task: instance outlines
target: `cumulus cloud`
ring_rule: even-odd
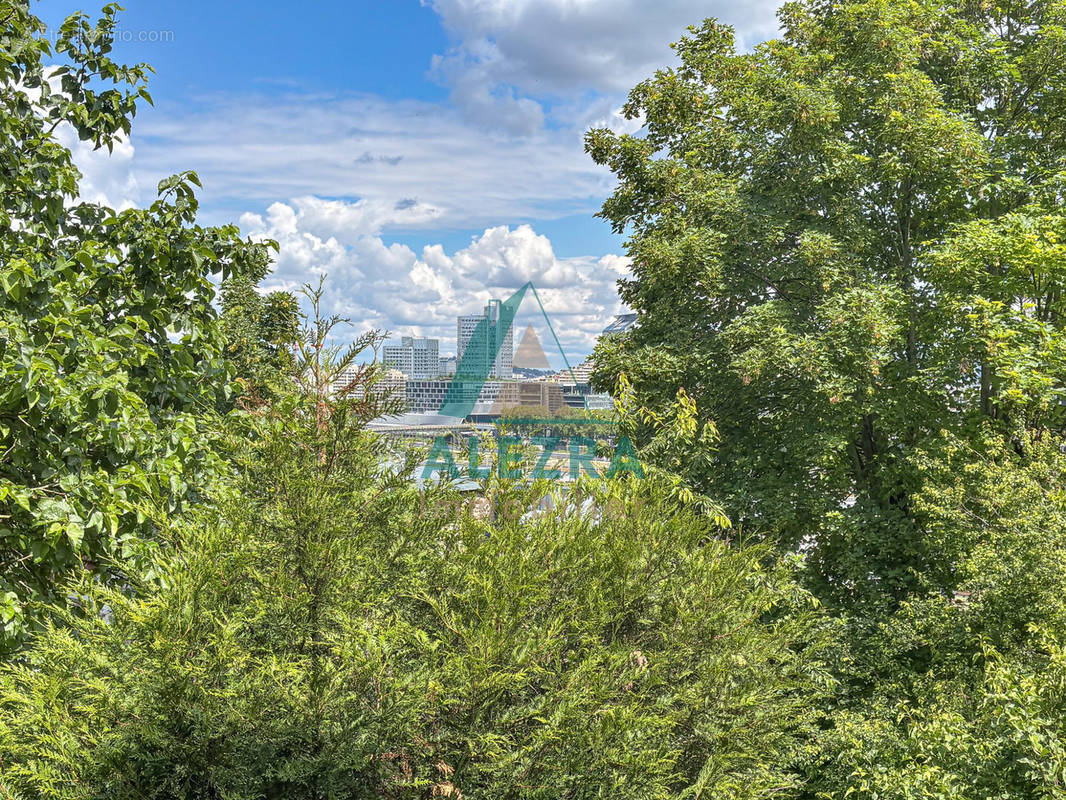
[[[362,199],[355,202],[323,199],[315,196],[302,196],[292,201],[294,209],[277,203],[270,208],[287,208],[292,215],[291,224],[335,237],[342,242],[351,242],[365,236],[379,233],[386,228],[431,228],[442,213],[440,208],[413,198],[407,198],[394,202],[384,199]]]
[[[490,227],[471,241],[470,245],[449,254],[441,244],[426,245],[419,254],[403,244],[387,245],[376,233],[350,234],[345,242],[330,232],[330,223],[306,209],[316,207],[317,198],[301,198],[300,202],[272,204],[265,215],[247,214],[241,218],[242,227],[255,238],[274,238],[281,245],[276,267],[266,287],[291,289],[319,274],[328,274],[330,311],[352,318],[355,329],[388,329],[399,335],[429,336],[442,339],[442,352],[454,351],[456,315],[477,312],[491,299],[505,299],[529,280],[535,285],[569,358],[579,360],[591,350],[599,333],[621,308],[615,281],[629,273],[629,260],[621,256],[557,258],[549,239],[527,225]],[[515,328],[530,322],[542,324],[532,296],[524,304]]]
[[[431,73],[451,90],[451,104],[357,94],[296,92],[285,88],[267,93],[221,93],[197,98],[195,104],[158,107],[138,117],[135,144],[123,142],[111,158],[70,141],[85,176],[83,195],[120,207],[150,199],[158,179],[194,165],[206,185],[201,196],[205,222],[220,222],[241,214],[241,228],[255,236],[276,238],[282,247],[272,285],[291,289],[328,272],[332,310],[352,318],[356,328],[387,328],[401,334],[437,336],[445,351],[454,347],[455,315],[479,310],[491,298],[505,298],[527,281],[534,282],[569,354],[583,356],[620,306],[615,282],[629,273],[628,260],[616,254],[559,258],[549,239],[535,230],[538,221],[595,213],[614,184],[613,177],[583,154],[582,135],[587,128],[604,126],[626,132],[639,131],[641,120],[624,120],[618,112],[626,90],[675,58],[668,44],[709,15],[735,25],[742,48],[776,33],[775,0],[728,4],[720,0],[474,0],[422,0],[436,11],[453,45],[432,59]],[[468,246],[449,250],[438,243],[417,249],[394,241],[406,233],[435,231],[479,230]]]
[[[610,178],[588,162],[575,143],[565,144],[561,134],[545,132],[518,143],[481,132],[458,118],[445,116],[432,132],[406,131],[404,124],[427,106],[386,103],[373,98],[343,99],[315,104],[316,129],[298,121],[298,111],[270,119],[267,108],[244,98],[238,113],[226,101],[198,113],[211,124],[161,117],[142,122],[146,146],[121,141],[111,156],[78,141],[72,130],[58,132],[83,173],[82,198],[122,208],[150,200],[158,179],[195,163],[205,183],[204,199],[265,210],[239,214],[241,230],[255,238],[275,238],[281,245],[276,267],[266,288],[293,289],[328,274],[330,310],[353,319],[353,331],[380,327],[400,334],[438,336],[444,351],[454,350],[455,315],[478,311],[491,299],[506,298],[527,281],[533,281],[570,358],[578,360],[590,351],[598,334],[620,308],[614,282],[628,271],[628,260],[617,255],[558,258],[549,239],[527,224],[499,225],[500,219],[556,217],[579,209],[591,213],[607,190]],[[384,242],[385,233],[454,227],[469,228],[481,222],[483,232],[466,247],[450,252],[437,243],[415,251],[404,244]],[[515,325],[539,324],[531,297]],[[352,194],[358,185],[359,199],[337,199]]]
[[[716,0],[659,0],[653,4],[643,0],[422,0],[436,11],[455,42],[448,52],[435,57],[432,68],[440,80],[453,88],[453,101],[478,120],[493,120],[492,105],[495,100],[497,121],[512,130],[534,130],[542,100],[579,97],[591,92],[617,97],[656,70],[675,62],[670,43],[677,41],[689,25],[696,25],[709,16],[735,26],[742,49],[774,34],[777,28],[775,0],[753,0],[743,3]]]
[[[124,210],[137,205],[140,199],[140,187],[133,170],[134,148],[130,140],[121,136],[116,139],[110,151],[106,148],[94,149],[92,143],[80,139],[74,126],[62,121],[53,132],[56,141],[70,151],[72,160],[81,173],[79,185],[79,199],[86,202],[97,203],[119,210]],[[44,73],[53,94],[64,94],[61,77],[55,74],[53,65],[44,65]],[[25,95],[31,103],[38,103],[42,97],[40,87],[27,87],[19,83],[16,89]]]

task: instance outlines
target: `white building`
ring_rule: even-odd
[[[375,390],[382,398],[401,403],[406,409],[406,394],[407,378],[401,371],[394,369],[389,369],[381,379],[379,383],[375,386]]]
[[[405,337],[401,338],[401,344],[386,344],[383,349],[383,361],[389,367],[399,370],[410,380],[428,380],[436,378],[439,373],[439,340]]]
[[[492,300],[481,315],[462,315],[457,318],[457,363],[463,363],[464,356],[480,323],[487,320],[488,328],[485,341],[475,342],[476,351],[470,351],[474,361],[468,360],[464,367],[464,371],[474,374],[484,374],[492,353],[498,349],[498,353],[491,368],[487,370],[490,377],[498,379],[505,379],[513,377],[513,332],[510,325],[505,331],[499,331],[500,323],[501,300]]]
[[[350,398],[360,399],[365,396],[365,388],[363,384],[366,379],[365,373],[368,365],[354,364],[337,374],[330,391],[334,397],[344,395]],[[396,400],[404,403],[406,396],[406,376],[397,369],[388,369],[380,375],[372,388],[371,393],[382,399]]]

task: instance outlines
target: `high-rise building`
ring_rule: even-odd
[[[406,337],[401,338],[401,344],[386,344],[383,349],[383,359],[386,366],[399,370],[408,378],[414,380],[434,380],[439,374],[439,341],[434,339]]]
[[[457,361],[462,367],[463,371],[472,375],[488,373],[489,377],[500,379],[512,378],[513,372],[513,332],[510,325],[504,332],[500,330],[501,325],[500,314],[502,301],[492,300],[481,315],[462,315],[457,318]],[[486,323],[485,334],[474,337],[482,322]],[[489,365],[492,354],[498,350],[495,360]],[[470,347],[470,358],[463,359]]]

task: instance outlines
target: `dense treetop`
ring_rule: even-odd
[[[961,448],[977,459],[997,459],[1003,449],[1023,459],[1034,437],[1063,431],[1064,218],[1059,212],[1064,154],[1066,7],[1062,3],[869,2],[787,4],[781,12],[784,36],[736,54],[730,30],[710,20],[678,44],[681,67],[661,73],[634,89],[625,112],[647,121],[642,135],[591,131],[587,148],[620,179],[601,215],[629,234],[634,278],[621,284],[622,297],[639,313],[639,325],[623,339],[605,343],[599,354],[601,384],[625,372],[641,396],[660,406],[682,385],[723,435],[717,459],[691,476],[702,488],[725,497],[735,520],[789,546],[811,538],[826,590],[842,599],[868,593],[898,599],[914,588],[951,587],[955,577],[925,536],[930,521],[921,507],[927,474]]]
[[[629,416],[637,440],[652,444],[658,435],[648,423],[673,405],[679,388],[720,436],[717,447],[669,453],[665,463],[718,502],[739,530],[804,554],[806,583],[847,625],[852,663],[842,669],[841,712],[833,714],[827,760],[811,768],[810,797],[1044,797],[1061,793],[1062,743],[1060,696],[1066,520],[1062,491],[1066,376],[1066,217],[1060,212],[1066,163],[1066,4],[1052,0],[1028,3],[862,0],[790,3],[781,9],[782,36],[738,54],[729,28],[708,20],[678,43],[679,64],[634,88],[625,113],[646,123],[638,135],[590,131],[587,150],[619,179],[601,214],[628,237],[634,277],[621,283],[622,296],[638,314],[638,326],[598,347],[596,381],[613,389],[619,378],[647,413]]]
[[[78,173],[54,133],[64,125],[101,148],[128,134],[148,70],[109,59],[115,6],[95,25],[75,15],[52,50],[24,1],[0,0],[0,585],[0,796],[7,798],[680,798],[962,800],[1062,798],[1066,779],[1066,297],[1066,217],[1060,210],[1066,163],[1066,1],[807,0],[781,8],[782,36],[738,54],[730,29],[709,19],[678,43],[679,64],[634,88],[625,112],[645,123],[638,135],[590,131],[587,149],[618,178],[601,214],[627,236],[634,274],[620,286],[639,324],[598,346],[595,380],[617,393],[616,421],[637,442],[646,473],[562,487],[488,477],[474,503],[446,483],[419,489],[409,478],[426,451],[367,432],[367,421],[394,407],[375,392],[379,366],[352,367],[382,336],[368,331],[347,348],[336,345],[321,286],[305,291],[312,316],[301,329],[294,297],[259,293],[271,247],[243,240],[234,226],[197,226],[194,172],[164,180],[152,206],[120,212],[78,200]],[[517,502],[522,514],[471,513],[478,504],[498,510]]]
[[[78,199],[79,173],[55,133],[63,125],[100,148],[129,133],[138,102],[148,102],[146,65],[126,67],[109,58],[117,6],[109,5],[96,25],[77,15],[65,22],[53,48],[25,2],[2,2],[0,14],[0,376],[0,647],[16,643],[43,603],[62,598],[62,580],[73,571],[86,570],[107,578],[113,556],[128,556],[153,538],[154,520],[198,500],[219,460],[211,442],[211,410],[232,407],[234,391],[215,304],[219,277],[254,285],[267,272],[268,248],[243,240],[235,226],[205,228],[195,225],[197,176],[192,171],[160,182],[158,199],[147,208],[118,211]]]

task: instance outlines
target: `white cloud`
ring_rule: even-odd
[[[114,141],[110,152],[106,147],[95,150],[91,142],[81,140],[74,126],[67,122],[60,122],[52,134],[60,145],[70,151],[72,160],[81,173],[78,200],[101,204],[121,211],[136,206],[140,199],[140,187],[133,171],[134,147],[128,138],[120,136]],[[61,77],[53,73],[56,65],[44,65],[44,74],[53,94],[63,94]],[[40,87],[26,87],[19,82],[15,87],[34,105],[40,102],[42,95]],[[42,113],[40,106],[36,106],[37,113]]]
[[[422,0],[437,12],[455,42],[448,52],[434,59],[433,70],[441,81],[453,89],[453,102],[483,123],[494,118],[489,106],[495,98],[500,127],[528,132],[536,122],[535,99],[579,98],[592,92],[617,98],[659,68],[675,62],[670,45],[684,35],[686,28],[711,16],[735,27],[741,49],[776,33],[776,0],[752,0],[742,3],[719,0],[592,0]]]
[[[74,163],[83,174],[79,186],[79,196],[82,201],[101,204],[121,211],[138,205],[141,196],[140,188],[133,166],[135,148],[128,139],[120,139],[114,145],[111,153],[105,148],[94,150],[91,143],[79,139],[74,128],[65,122],[57,127],[55,135],[59,143],[71,151]]]
[[[350,202],[337,200],[328,200],[313,196],[294,198],[292,207],[277,202],[268,209],[271,227],[289,232],[301,227],[332,237],[341,242],[352,242],[366,236],[379,234],[385,227],[431,227],[441,212],[438,208],[412,199],[393,202],[379,199]],[[264,223],[259,215],[247,214],[242,217],[242,225],[262,227]]]
[[[485,128],[505,131],[511,134],[522,136],[534,134],[544,126],[545,113],[540,103],[527,97],[519,97],[512,87],[492,80],[492,76],[485,68],[486,63],[455,53],[448,57],[435,56],[433,60],[433,70],[443,82],[450,86],[453,104],[464,111],[467,121]]]
[[[737,26],[741,48],[776,32],[774,0],[736,4],[710,0],[422,0],[438,13],[454,44],[432,60],[432,73],[451,90],[451,104],[351,94],[218,94],[197,99],[196,106],[162,106],[138,115],[135,144],[122,143],[111,158],[70,141],[84,174],[83,195],[121,207],[149,199],[158,179],[193,166],[205,183],[201,198],[208,222],[240,217],[242,229],[256,236],[276,238],[282,246],[271,285],[289,289],[328,273],[331,310],[352,318],[356,330],[372,327],[441,338],[444,351],[454,346],[455,314],[477,311],[490,298],[505,298],[527,281],[534,282],[569,355],[588,353],[597,335],[620,307],[615,282],[628,273],[628,260],[616,254],[559,259],[549,239],[535,232],[536,221],[596,212],[615,181],[583,153],[582,134],[593,125],[634,133],[642,123],[621,118],[618,110],[627,89],[675,59],[669,44],[708,15]],[[439,244],[416,249],[384,241],[408,231],[483,230],[468,246],[451,253]]]
[[[228,215],[266,206],[281,198],[330,198],[302,202],[300,213],[334,218],[332,233],[340,237],[346,229],[364,233],[386,228],[393,231],[436,228],[467,229],[486,227],[504,221],[547,219],[596,212],[612,184],[612,177],[584,154],[581,128],[546,130],[518,138],[490,130],[443,105],[418,101],[393,101],[373,96],[291,95],[280,97],[221,95],[205,99],[195,108],[157,108],[138,116],[136,175],[142,186],[153,186],[160,178],[194,165],[204,183],[204,208],[223,208]],[[358,205],[330,205],[336,199],[363,201]]]
[[[386,245],[379,236],[370,233],[351,237],[345,244],[321,226],[322,220],[304,212],[315,198],[304,198],[290,205],[276,202],[265,215],[245,214],[241,219],[242,227],[255,238],[275,238],[281,246],[275,271],[268,279],[268,287],[290,289],[317,274],[329,274],[327,297],[330,311],[352,318],[354,330],[384,327],[398,334],[441,338],[443,352],[454,351],[455,315],[479,311],[491,298],[505,299],[529,280],[534,284],[569,357],[579,359],[590,351],[598,334],[621,308],[615,282],[628,273],[628,259],[618,255],[558,259],[548,238],[526,225],[489,227],[467,247],[450,254],[440,244],[425,246],[420,254],[401,244]],[[531,296],[523,305],[516,329],[531,321],[539,321],[539,312]]]
[[[445,116],[434,132],[421,132],[405,142],[403,124],[428,106],[405,104],[402,110],[375,98],[324,100],[307,111],[319,123],[315,129],[300,121],[295,98],[270,128],[267,108],[242,100],[240,112],[222,102],[196,120],[169,121],[161,117],[141,126],[147,144],[136,149],[126,140],[110,155],[78,141],[73,131],[59,131],[83,173],[82,198],[122,208],[145,203],[159,178],[195,163],[205,183],[206,203],[221,198],[265,211],[239,214],[239,224],[246,235],[279,240],[281,249],[266,288],[294,289],[327,274],[330,311],[352,318],[352,334],[372,327],[441,338],[443,351],[454,350],[455,315],[479,311],[490,298],[506,298],[527,281],[533,281],[570,358],[578,360],[591,349],[599,332],[620,308],[614,282],[628,271],[628,260],[617,255],[558,258],[549,239],[527,225],[498,225],[500,218],[554,217],[573,209],[593,210],[610,183],[563,134],[544,132],[518,143],[476,130],[455,117]],[[420,253],[403,244],[386,244],[384,232],[472,226],[480,222],[485,230],[466,247],[450,253],[440,244],[425,246]],[[321,194],[346,195],[345,179],[358,183],[363,196],[356,200],[330,199]],[[537,321],[532,297],[525,304],[515,329]],[[363,156],[378,151],[386,158]]]

